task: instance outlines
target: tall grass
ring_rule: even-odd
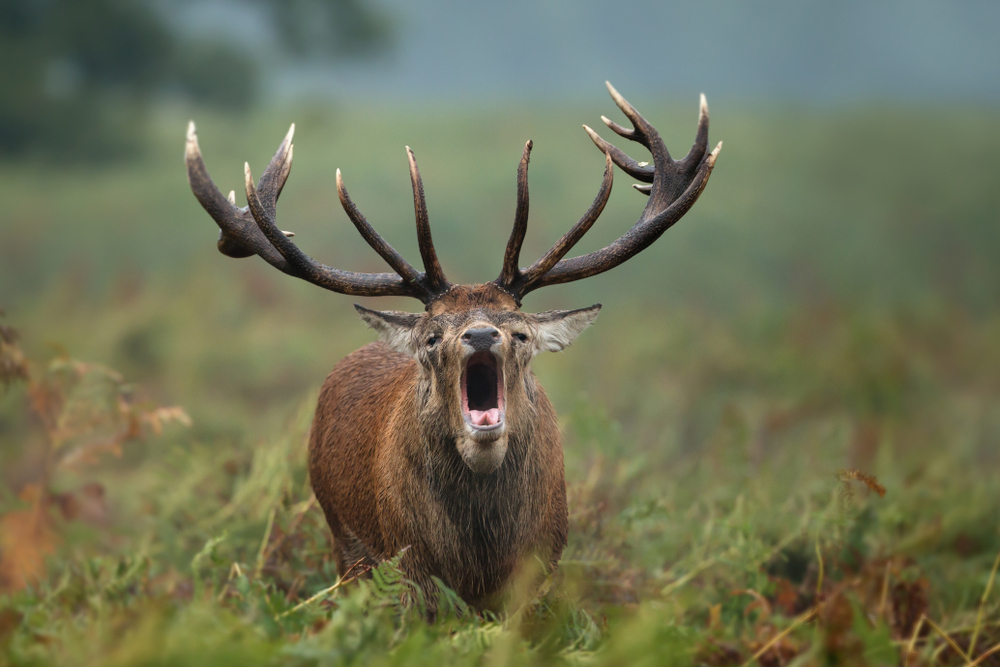
[[[389,562],[368,578],[337,587],[327,528],[305,478],[305,441],[316,389],[335,361],[370,339],[345,299],[276,274],[257,260],[230,260],[215,253],[213,225],[187,192],[180,157],[185,117],[164,111],[161,134],[144,163],[51,173],[27,164],[0,167],[6,209],[0,246],[0,297],[22,337],[14,343],[36,370],[61,357],[98,362],[122,372],[134,403],[182,405],[193,422],[124,442],[121,456],[56,470],[47,482],[51,495],[83,501],[76,514],[54,504],[46,510],[55,538],[43,570],[30,586],[0,594],[0,661],[12,664],[743,664],[758,654],[759,664],[903,664],[965,664],[1000,641],[999,597],[985,594],[1000,545],[1000,402],[1000,319],[997,315],[997,123],[992,110],[744,111],[713,107],[713,136],[727,141],[711,183],[690,216],[637,259],[605,276],[533,296],[528,309],[606,302],[601,318],[569,351],[536,360],[536,370],[559,410],[564,430],[571,517],[570,544],[540,596],[507,618],[478,617],[445,590],[437,623],[421,621],[418,596]],[[196,116],[205,160],[222,188],[237,188],[243,158],[259,170],[283,135],[285,118],[298,121],[295,169],[279,205],[279,217],[308,253],[345,269],[379,269],[336,207],[331,173],[339,165],[358,205],[404,255],[417,257],[402,144],[417,151],[445,268],[456,281],[493,279],[512,216],[514,169],[524,138],[534,138],[532,224],[524,256],[540,252],[585,210],[600,179],[601,159],[577,126],[607,109],[534,110],[474,117],[444,110],[339,112],[307,107],[235,120]],[[44,467],[38,456],[46,438],[17,378],[0,397],[0,515],[25,511]],[[596,248],[630,225],[642,203],[619,172],[616,194],[584,250]],[[683,153],[695,112],[635,101]],[[414,307],[387,299],[374,307]]]

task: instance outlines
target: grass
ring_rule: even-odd
[[[43,506],[45,533],[28,533],[42,567],[32,585],[0,594],[0,665],[650,664],[743,665],[904,664],[965,665],[1000,642],[1000,597],[992,587],[1000,545],[1000,402],[1000,319],[997,312],[997,118],[994,110],[745,110],[713,107],[713,136],[727,141],[711,184],[690,217],[637,259],[605,276],[531,296],[530,310],[606,302],[599,323],[566,352],[534,364],[562,417],[571,518],[569,547],[539,596],[509,618],[478,617],[445,590],[437,623],[421,621],[419,597],[389,562],[367,579],[339,585],[323,516],[312,500],[305,470],[305,440],[319,382],[338,359],[370,339],[349,308],[352,301],[278,275],[259,262],[226,260],[214,252],[212,225],[185,189],[180,157],[186,114],[165,110],[148,156],[132,166],[55,170],[35,164],[0,166],[0,188],[9,214],[0,233],[0,295],[15,328],[34,383],[78,408],[75,437],[57,445],[28,385],[18,379],[0,395],[0,515],[17,517]],[[532,225],[524,256],[537,255],[586,208],[600,179],[601,161],[577,126],[610,109],[596,107],[473,115],[429,108],[405,115],[385,110],[284,109],[239,119],[195,115],[208,167],[225,190],[238,185],[244,158],[259,171],[293,117],[298,123],[296,165],[278,212],[306,251],[344,269],[378,269],[335,206],[331,173],[340,165],[355,202],[407,257],[417,257],[402,144],[409,141],[420,161],[443,264],[457,281],[493,278],[512,216],[514,170],[524,138],[534,138]],[[619,172],[615,194],[588,251],[627,227],[642,204]],[[695,112],[636,101],[673,145],[686,145]],[[122,437],[93,463],[56,465],[46,451],[70,451],[109,433]],[[68,358],[102,363],[123,375],[90,366],[80,375],[55,375]],[[192,424],[151,422],[158,407],[180,405]],[[12,558],[6,529],[1,558]],[[403,300],[373,306],[414,308]]]

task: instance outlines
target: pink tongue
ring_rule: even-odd
[[[498,424],[500,416],[498,408],[493,408],[486,411],[474,410],[469,411],[471,420],[473,425],[482,426],[489,426]]]

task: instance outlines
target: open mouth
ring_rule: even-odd
[[[473,429],[481,431],[497,429],[503,424],[505,407],[502,372],[492,352],[480,351],[469,357],[461,379],[462,408],[465,420]]]

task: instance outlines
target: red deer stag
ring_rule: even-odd
[[[187,175],[196,198],[221,228],[218,249],[230,258],[257,255],[280,271],[338,293],[360,296],[410,296],[425,304],[423,314],[355,308],[380,338],[338,362],[322,387],[310,437],[309,468],[312,486],[335,538],[337,564],[342,576],[355,564],[376,564],[409,547],[401,562],[404,571],[426,590],[435,575],[477,609],[501,607],[521,564],[533,554],[555,567],[567,540],[567,510],[562,449],[555,411],[529,367],[538,352],[563,350],[595,319],[601,306],[531,314],[520,311],[523,297],[535,289],[585,278],[612,269],[648,247],[692,207],[708,181],[722,143],[708,153],[708,110],[702,95],[696,139],[686,158],[673,160],[657,131],[608,83],[610,95],[634,127],[627,128],[601,117],[612,131],[649,149],[653,165],[636,161],[583,126],[607,160],[603,182],[591,207],[555,245],[526,269],[518,266],[528,218],[528,165],[532,142],[526,143],[517,173],[517,200],[514,224],[499,277],[485,284],[453,285],[446,278],[434,250],[420,175],[412,152],[407,147],[423,273],[417,270],[380,237],[351,200],[337,170],[337,187],[341,205],[364,239],[396,273],[357,273],[331,268],[305,255],[275,224],[276,203],[291,168],[293,125],[255,187],[248,164],[244,175],[248,207],[237,208],[233,192],[226,199],[210,179],[201,157],[193,123],[189,126],[186,150]],[[649,199],[632,229],[603,249],[569,259],[563,258],[598,219],[610,195],[614,165],[644,184],[634,186]]]

